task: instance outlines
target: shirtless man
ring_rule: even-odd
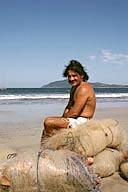
[[[54,131],[55,129],[68,128],[73,128],[77,126],[78,124],[85,123],[87,120],[92,118],[95,110],[96,103],[96,99],[94,90],[91,85],[87,82],[88,78],[89,78],[83,67],[79,62],[75,60],[71,60],[69,64],[66,68],[63,74],[64,77],[68,77],[69,84],[71,85],[70,98],[62,116],[63,117],[47,117],[44,122],[44,130],[42,135],[42,139],[45,134],[50,135],[55,132]]]

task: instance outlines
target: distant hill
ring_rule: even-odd
[[[70,86],[67,80],[61,80],[59,81],[55,81],[50,83],[43,86],[41,87],[44,88],[70,88]]]
[[[70,86],[67,79],[65,80],[55,81],[48,84],[42,86],[41,88],[70,88]],[[128,85],[124,85],[110,84],[106,84],[98,82],[94,83],[90,83],[94,88],[103,87],[105,88],[110,87],[127,87],[128,89]]]

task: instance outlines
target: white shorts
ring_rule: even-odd
[[[88,118],[83,117],[79,117],[76,119],[72,118],[68,118],[69,122],[68,128],[75,128],[79,125],[85,123],[90,119]]]

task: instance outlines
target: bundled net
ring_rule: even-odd
[[[83,124],[74,129],[64,129],[59,131],[51,137],[46,137],[42,142],[41,146],[41,150],[38,154],[34,151],[30,151],[23,153],[19,154],[15,157],[0,165],[0,192],[53,192],[51,191],[60,192],[100,192],[99,186],[97,182],[97,174],[100,174],[100,176],[108,176],[118,169],[119,166],[122,161],[122,154],[127,154],[127,146],[125,151],[123,146],[121,149],[122,137],[122,131],[117,121],[110,119],[106,119],[104,120],[91,120],[85,124]],[[94,164],[92,165],[93,171],[91,171],[85,160],[88,156],[94,156]],[[107,147],[116,148],[120,148],[120,152],[116,150],[106,150]],[[110,169],[107,169],[109,165]]]
[[[96,173],[100,175],[100,177],[106,177],[111,175],[117,171],[119,170],[120,163],[124,160],[122,152],[119,151],[115,149],[106,148],[106,149],[98,154],[94,157],[94,162],[91,166],[91,169],[92,167],[94,173]]]
[[[128,181],[128,160],[126,161],[121,163],[120,168],[120,173],[122,177]]]
[[[40,152],[37,160],[37,155],[32,153],[19,155],[13,159],[4,164],[0,166],[0,180],[1,192],[3,192],[3,187],[7,186],[6,191],[9,192],[50,192],[54,191],[59,192],[86,192],[98,192],[99,188],[97,184],[96,178],[89,168],[87,164],[76,154],[70,151],[66,150],[59,150],[55,151],[47,149],[46,151]],[[6,180],[3,183],[3,177]]]
[[[118,148],[118,151],[119,149],[122,153],[124,157],[124,161],[121,163],[120,168],[120,173],[122,177],[128,181],[128,141],[125,140]]]
[[[117,121],[110,119],[106,119],[102,120],[91,120],[88,122],[84,124],[78,126],[77,128],[73,129],[65,129],[61,130],[51,137],[47,138],[44,138],[41,145],[41,150],[49,148],[54,150],[59,149],[67,149],[75,152],[84,156],[85,157],[89,156],[93,156],[105,149],[107,147],[111,147],[115,148],[116,147],[120,144],[122,140],[122,136],[120,127]]]

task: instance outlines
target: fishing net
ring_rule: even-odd
[[[122,177],[128,181],[128,142],[126,139],[123,143],[122,142],[120,146],[119,144],[118,151],[119,149],[122,153],[124,157],[124,161],[121,163],[120,168],[120,173]]]
[[[110,147],[114,147],[118,146],[121,142],[122,140],[122,136],[120,127],[117,121],[110,119],[102,120],[91,120],[84,124],[79,125],[77,128],[71,129],[64,129],[60,130],[54,135],[48,138],[48,137],[43,139],[41,145],[41,149],[45,149],[50,148],[54,150],[59,149],[67,149],[75,152],[84,156],[84,157],[91,156],[95,155],[104,149],[108,146]]]
[[[19,155],[13,159],[0,166],[0,177],[1,191],[4,184],[2,181],[2,177],[6,178],[10,184],[8,184],[7,188],[7,192],[53,192],[51,191],[60,192],[95,192],[99,192],[99,189],[95,175],[91,172],[87,164],[83,160],[80,156],[79,156],[73,152],[66,150],[59,150],[55,151],[48,149],[38,153],[38,159],[36,153],[27,154],[27,153]]]
[[[10,154],[8,161],[0,165],[0,192],[53,192],[51,191],[60,192],[100,192],[99,187],[97,182],[97,178],[99,174],[102,176],[107,176],[111,174],[118,169],[120,162],[122,161],[120,153],[124,154],[116,150],[104,150],[107,146],[114,148],[121,146],[122,140],[122,136],[120,127],[117,121],[110,119],[106,119],[104,120],[91,120],[85,124],[83,124],[74,129],[65,129],[59,130],[54,136],[43,138],[41,146],[41,150],[38,154],[34,151],[28,151],[19,154],[15,157],[14,153]],[[95,156],[92,172],[85,159],[91,156]]]
[[[120,144],[117,149],[122,152],[123,155],[125,160],[128,160],[128,141],[125,140],[125,141]]]
[[[115,149],[106,148],[106,149],[98,154],[94,157],[94,163],[91,165],[91,169],[92,167],[94,173],[96,173],[100,175],[100,177],[106,177],[111,175],[117,171],[119,170],[119,166],[121,162],[122,162],[124,158],[123,159],[123,154],[119,151]]]
[[[98,120],[98,124],[99,122],[104,131],[106,136],[107,146],[108,147],[115,148],[121,144],[123,140],[124,134],[123,130],[120,126],[119,122],[117,120],[109,119],[101,119],[103,120]]]
[[[126,161],[122,163],[121,162],[120,168],[121,176],[128,181],[128,160]]]

